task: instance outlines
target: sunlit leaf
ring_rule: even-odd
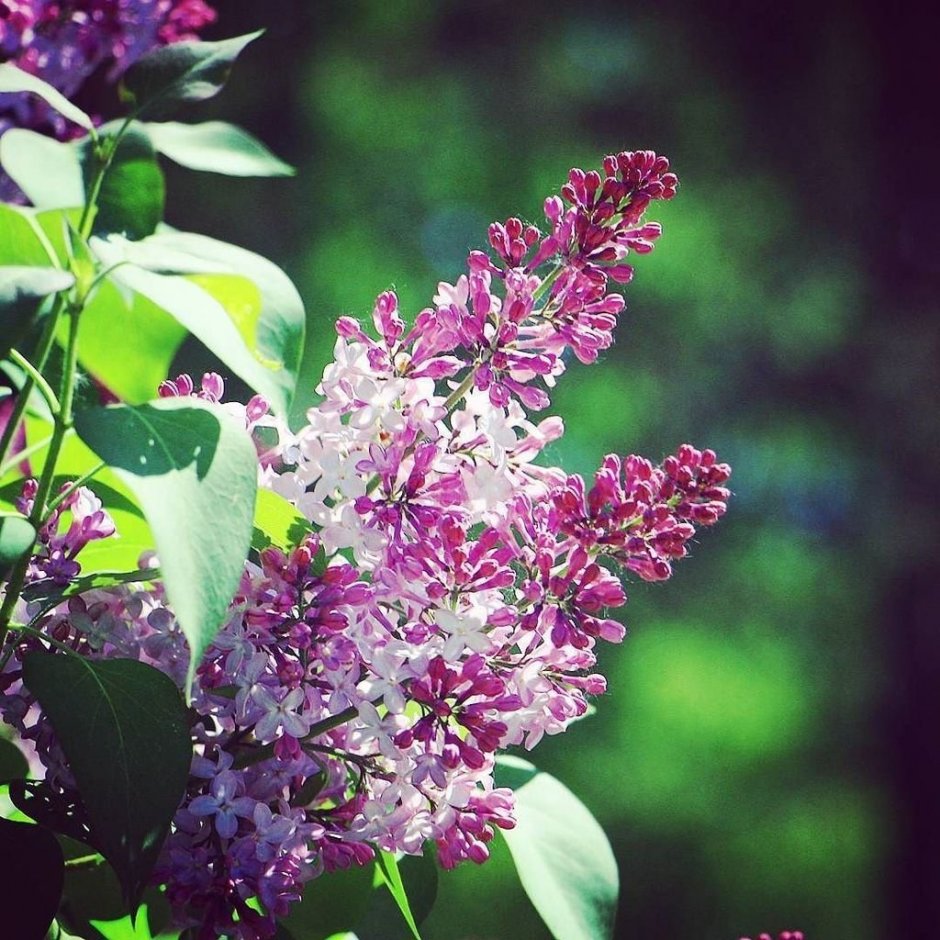
[[[188,124],[176,122],[152,123],[144,125],[155,149],[177,163],[190,169],[233,176],[256,177],[282,177],[295,175],[295,169],[277,157],[262,143],[250,134],[237,126],[221,121],[211,121],[198,124]]]
[[[0,162],[7,173],[27,197],[35,208],[58,208],[83,206],[85,198],[85,190],[78,151],[76,147],[28,129],[13,127],[0,136]]]
[[[27,92],[37,95],[64,117],[87,130],[91,130],[94,126],[91,118],[72,103],[51,85],[9,63],[0,65],[0,93],[12,93]]]
[[[311,525],[288,500],[271,490],[261,488],[258,492],[252,536],[252,548],[259,551],[270,546],[274,546],[286,552],[297,546],[311,530]]]
[[[612,937],[619,887],[619,878],[615,858],[603,830],[583,804],[559,781],[518,758],[503,756],[497,762],[497,785],[511,787],[515,793],[517,826],[513,829],[500,831],[510,850],[523,888],[556,940],[600,940]]]
[[[142,294],[171,315],[251,387],[265,397],[277,413],[286,415],[295,387],[302,353],[305,317],[302,301],[290,280],[277,266],[257,255],[210,238],[183,233],[163,232],[135,244],[121,239],[95,240],[94,249],[105,264],[120,264],[111,276],[114,282]],[[190,277],[158,272],[183,271]]]
[[[54,264],[56,259],[46,246],[31,216],[30,210],[19,208],[0,203],[0,263],[12,266],[46,266]]]
[[[34,543],[36,536],[36,531],[28,519],[17,513],[1,512],[0,517],[0,576],[6,567],[15,563]]]
[[[221,626],[238,585],[250,543],[256,491],[257,462],[255,450],[243,427],[220,407],[192,398],[178,399],[168,398],[137,406],[116,406],[85,410],[75,415],[78,434],[134,492],[153,531],[167,595],[191,648],[190,681],[199,660]]]
[[[82,366],[120,399],[130,404],[140,404],[155,397],[160,382],[167,377],[173,360],[187,333],[186,329],[173,317],[146,296],[136,292],[123,292],[109,279],[105,279],[94,293],[82,314],[80,325],[79,361]],[[114,348],[122,349],[122,355],[114,355]]]
[[[82,657],[35,652],[25,655],[23,666],[24,682],[38,700],[53,727],[66,756],[84,802],[95,843],[117,873],[126,901],[133,912],[146,884],[175,811],[183,795],[191,762],[191,745],[186,712],[178,689],[166,675],[146,664],[133,660],[90,661]]]

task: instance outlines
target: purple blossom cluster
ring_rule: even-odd
[[[591,485],[535,460],[564,430],[559,417],[534,421],[529,412],[546,406],[568,351],[590,363],[609,345],[623,299],[607,283],[629,280],[628,256],[650,250],[661,229],[642,217],[651,200],[671,198],[677,185],[665,159],[648,152],[626,152],[605,159],[603,174],[572,170],[561,196],[546,202],[546,232],[513,218],[489,229],[493,256],[473,251],[465,275],[445,285],[408,328],[392,292],[377,297],[370,332],[352,318],[339,319],[333,360],[325,370],[305,426],[293,433],[257,398],[236,409],[257,441],[260,484],[289,501],[309,522],[309,533],[288,551],[268,546],[247,562],[228,620],[197,668],[191,721],[195,752],[189,784],[156,870],[180,925],[198,926],[200,937],[267,938],[311,877],[371,860],[377,850],[418,854],[432,841],[442,866],[487,859],[494,829],[514,826],[512,792],[494,785],[494,757],[512,744],[532,749],[544,735],[563,732],[607,686],[596,668],[596,641],[620,642],[626,628],[607,614],[627,602],[620,576],[631,572],[648,581],[665,579],[699,527],[714,524],[726,510],[730,469],[711,452],[684,445],[658,465],[638,456],[606,457]],[[153,664],[182,685],[188,665],[187,645],[159,587],[124,585],[71,599],[41,620],[43,629],[84,656],[129,656]],[[24,640],[0,673],[0,710],[35,747],[53,785],[66,789],[72,784],[48,724],[19,680],[21,652],[41,640]],[[71,499],[72,522],[60,537],[56,520],[30,575],[35,579],[72,576],[80,540],[108,537],[109,521],[87,494]],[[160,394],[222,399],[222,380],[210,373],[199,390],[187,375],[162,384]]]
[[[114,81],[139,58],[158,46],[194,38],[199,30],[215,20],[217,13],[203,0],[0,0],[0,60],[13,62],[20,68],[40,77],[68,97],[73,97],[88,77],[103,67],[108,81]],[[34,128],[63,137],[68,131],[68,126],[50,107],[32,95],[0,95],[0,133],[13,126]]]
[[[800,931],[790,931],[783,931],[778,934],[776,940],[804,940],[804,934]],[[768,933],[760,933],[756,940],[774,940],[774,937]],[[742,937],[741,940],[751,940],[747,937]]]

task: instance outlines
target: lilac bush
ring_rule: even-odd
[[[30,763],[31,777],[12,780],[9,795],[24,813],[82,842],[116,871],[127,906],[135,911],[149,882],[169,901],[174,926],[194,938],[271,938],[312,881],[365,866],[391,891],[413,936],[420,937],[397,866],[400,859],[432,852],[441,868],[486,861],[497,830],[504,833],[533,901],[556,937],[611,935],[617,870],[593,819],[565,838],[591,861],[573,902],[525,880],[525,795],[536,770],[501,753],[565,731],[607,687],[597,668],[597,642],[621,642],[626,628],[609,614],[626,603],[626,580],[665,581],[699,529],[715,524],[726,511],[730,470],[712,451],[685,444],[658,463],[637,455],[607,455],[590,483],[542,461],[542,451],[564,433],[559,417],[538,417],[571,358],[592,365],[612,343],[634,257],[651,251],[662,230],[645,212],[677,192],[667,159],[645,150],[605,156],[600,170],[573,169],[537,225],[514,218],[489,226],[489,251],[471,251],[466,270],[409,321],[390,290],[377,297],[369,325],[341,316],[333,353],[301,428],[285,422],[300,357],[304,313],[292,285],[271,263],[221,242],[160,228],[159,152],[188,160],[231,169],[250,149],[253,165],[275,176],[282,165],[245,136],[197,124],[190,139],[145,120],[152,103],[192,102],[215,93],[248,38],[182,46],[146,56],[125,75],[131,118],[99,134],[87,116],[62,102],[89,72],[108,61],[115,77],[155,44],[175,43],[213,18],[204,3],[4,4],[0,41],[21,66],[43,73],[47,87],[6,70],[0,87],[34,93],[11,120],[50,110],[89,131],[90,144],[57,143],[56,160],[85,167],[83,207],[57,204],[21,160],[9,163],[34,208],[3,207],[12,239],[0,273],[4,310],[17,336],[5,353],[18,378],[4,405],[0,479],[14,495],[0,514],[0,714]],[[257,393],[247,403],[227,402],[220,374],[166,376],[176,348],[188,330]],[[99,213],[98,197],[124,159],[125,135],[136,140],[130,174]],[[58,392],[47,381],[47,361],[56,338],[65,346]],[[100,355],[109,338],[131,351],[136,329],[147,337],[133,358]],[[75,403],[76,384],[87,376],[108,405]],[[564,788],[554,791],[572,814],[587,812]]]

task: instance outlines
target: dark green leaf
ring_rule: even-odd
[[[69,289],[74,283],[74,277],[69,272],[50,267],[0,266],[0,359],[4,358],[26,332],[48,297],[60,291]]]
[[[114,868],[131,911],[135,910],[185,788],[191,760],[191,746],[186,713],[179,691],[168,677],[152,667],[134,660],[90,661],[81,657],[35,652],[24,657],[23,669],[24,681],[47,715],[67,758],[86,809],[95,844]]]
[[[154,149],[147,134],[137,125],[132,125],[124,131],[119,141],[99,193],[93,231],[97,234],[121,233],[136,241],[152,234],[162,220],[165,201],[165,183]],[[85,140],[80,148],[85,184],[89,189],[98,165],[94,143]]]
[[[0,512],[0,577],[4,574],[5,569],[16,562],[24,553],[31,548],[36,538],[36,531],[27,518],[17,513]]]
[[[376,872],[389,891],[414,940],[421,940],[416,921],[412,911],[407,892],[394,854],[380,849],[376,856]]]
[[[0,910],[7,928],[16,923],[16,940],[42,940],[53,921],[62,893],[64,866],[62,852],[53,833],[40,826],[0,819]],[[14,936],[5,931],[4,936]]]
[[[155,149],[177,163],[190,169],[242,177],[282,177],[295,175],[295,169],[277,157],[263,144],[250,134],[237,126],[222,121],[212,121],[198,124],[188,124],[176,122],[150,123],[145,126]]]
[[[218,406],[190,398],[169,398],[134,407],[123,405],[78,412],[75,426],[83,441],[97,453],[135,494],[153,531],[167,595],[191,648],[190,680],[202,655],[222,624],[239,582],[250,543],[256,491],[257,460],[253,444],[242,426]]]
[[[430,913],[437,898],[438,880],[438,867],[430,851],[426,850],[424,856],[404,856],[398,863],[398,868],[415,926],[420,925]],[[409,940],[413,935],[410,924],[402,920],[402,913],[393,895],[388,891],[380,889],[374,892],[372,899],[363,917],[355,926],[355,933],[359,940]]]
[[[299,544],[312,530],[312,526],[297,510],[294,506],[283,497],[269,489],[259,489],[255,512],[251,547],[259,551],[270,546],[274,546],[288,552]]]
[[[11,801],[22,813],[55,832],[77,841],[93,847],[94,839],[83,802],[78,798],[60,792],[44,781],[16,779],[10,782],[9,793]]]
[[[51,85],[9,63],[0,65],[0,93],[14,93],[27,92],[37,95],[64,117],[89,131],[93,129],[93,123],[90,117],[73,104]]]
[[[518,758],[506,756],[497,761],[497,786],[515,786],[517,826],[512,830],[499,830],[509,848],[525,891],[556,940],[601,940],[612,937],[619,887],[619,880],[615,858],[603,830],[583,804],[556,779]]]
[[[27,761],[22,751],[14,744],[4,738],[0,738],[0,785],[13,779],[26,777],[29,770]]]
[[[213,97],[224,87],[236,58],[248,44],[261,35],[261,31],[216,42],[180,42],[155,50],[142,58],[125,73],[121,86],[122,95],[134,101],[138,115],[159,116],[171,111],[176,104],[201,101]]]
[[[6,172],[25,194],[35,208],[65,208],[83,206],[85,198],[85,190],[77,147],[24,128],[10,128],[0,138],[0,162]]]
[[[298,940],[321,940],[335,933],[352,927],[374,893],[373,884],[374,868],[371,864],[363,867],[353,866],[348,869],[327,873],[306,885],[300,901],[290,907],[290,915],[282,919],[283,926]]]

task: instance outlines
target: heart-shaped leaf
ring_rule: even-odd
[[[132,660],[91,661],[79,656],[32,652],[23,658],[23,681],[38,700],[51,723],[74,776],[86,810],[94,842],[116,872],[132,913],[136,908],[187,783],[192,751],[186,712],[178,689],[166,675],[146,664]]]
[[[157,49],[137,61],[124,76],[121,85],[122,96],[133,101],[138,115],[158,116],[172,110],[176,104],[201,101],[215,96],[227,82],[233,63],[246,46],[261,35],[261,31],[216,42],[179,42]]]
[[[0,162],[6,172],[25,194],[35,208],[63,208],[83,206],[85,197],[85,189],[78,150],[73,145],[57,141],[47,136],[28,129],[14,127],[5,132],[0,139]]]
[[[145,128],[155,149],[180,165],[194,170],[241,177],[283,177],[295,175],[295,169],[277,157],[262,143],[250,134],[237,126],[221,121],[211,121],[198,124],[171,122],[146,124]]]
[[[168,398],[137,406],[120,405],[77,412],[75,426],[82,440],[98,454],[135,494],[153,531],[167,595],[191,648],[189,683],[203,653],[222,625],[239,582],[250,543],[257,483],[257,457],[246,430],[219,406],[192,398]]]
[[[619,889],[619,878],[615,858],[603,830],[583,804],[558,780],[520,759],[505,755],[497,760],[496,785],[512,787],[515,793],[517,826],[513,829],[500,831],[510,850],[523,887],[553,936],[559,940],[600,940],[612,937]]]
[[[7,930],[15,924],[15,936],[20,940],[42,940],[53,920],[61,898],[64,875],[64,861],[61,849],[53,833],[41,826],[0,819],[0,908],[9,937]]]
[[[0,66],[0,93],[12,93],[27,92],[37,95],[64,117],[87,130],[93,130],[93,120],[52,86],[33,75],[24,71],[9,63],[5,63]]]

